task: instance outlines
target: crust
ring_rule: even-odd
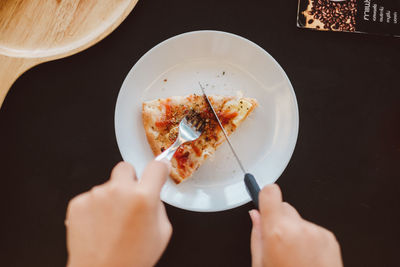
[[[154,156],[158,156],[161,152],[161,144],[157,142],[156,141],[153,135],[150,131],[152,119],[150,114],[144,110],[145,104],[146,103],[143,103],[142,106],[142,116],[143,124],[147,140],[154,155]],[[171,169],[170,175],[173,180],[176,184],[178,184],[183,181],[183,180],[176,171],[175,169]]]
[[[249,101],[252,105],[250,109],[241,121],[240,123],[244,121],[252,112],[258,105],[258,103],[256,99],[250,98],[242,98],[245,99],[247,101]]]
[[[177,170],[172,169],[170,173],[170,176],[176,184],[178,184],[182,182],[183,180],[180,176],[176,171]]]
[[[146,136],[146,137],[154,155],[154,156],[158,156],[161,152],[160,151],[160,146],[155,140],[155,138],[153,138],[153,134],[150,131],[152,119],[150,114],[146,112],[145,111],[144,106],[145,108],[145,103],[143,103],[142,106],[142,116],[143,124]]]

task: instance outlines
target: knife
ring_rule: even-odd
[[[246,171],[238,156],[235,151],[231,142],[225,130],[214,109],[206,93],[204,88],[201,84],[199,81],[199,83],[200,87],[206,100],[216,119],[226,139],[229,146],[239,165],[244,175],[244,182],[246,186],[247,191],[249,194],[257,210],[258,208],[259,210],[259,201],[258,197],[260,189],[260,188],[255,178],[252,174],[246,172]]]

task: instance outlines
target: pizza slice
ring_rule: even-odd
[[[225,137],[203,95],[192,94],[187,96],[177,96],[144,102],[142,108],[142,113],[143,123],[148,142],[155,156],[158,155],[173,144],[177,137],[179,123],[189,113],[200,117],[205,121],[206,125],[200,137],[196,140],[182,145],[177,151],[171,161],[172,169],[170,174],[174,182],[178,184],[192,175],[211,154],[225,141]],[[209,95],[209,99],[226,131],[228,135],[235,131],[237,127],[241,124],[254,109],[257,105],[257,101],[252,98],[245,98],[236,96]]]

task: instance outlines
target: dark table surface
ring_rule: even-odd
[[[193,30],[210,29],[232,32],[254,41],[270,53],[286,71],[297,94],[300,116],[300,127],[298,141],[292,160],[278,181],[286,200],[295,206],[303,217],[334,231],[341,245],[345,266],[399,266],[398,253],[400,246],[400,177],[398,169],[400,162],[400,39],[356,34],[316,32],[295,28],[297,1],[232,1],[142,0],[117,30],[97,45],[79,54],[35,67],[20,77],[13,86],[0,111],[0,212],[0,242],[1,266],[63,266],[67,260],[64,220],[67,203],[73,196],[107,180],[111,169],[121,159],[115,139],[113,119],[116,100],[121,85],[129,70],[144,53],[158,43],[174,35]],[[158,266],[250,266],[249,235],[252,226],[247,212],[253,205],[248,204],[229,211],[214,213],[194,213],[167,206],[168,214],[174,228],[173,237]]]

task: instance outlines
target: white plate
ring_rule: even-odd
[[[260,104],[231,137],[234,146],[247,170],[254,175],[261,186],[275,182],[287,166],[294,149],[298,132],[298,109],[294,91],[285,73],[275,60],[262,48],[250,41],[237,35],[216,31],[197,31],[178,35],[159,44],[146,53],[134,66],[127,76],[119,93],[115,113],[115,128],[118,145],[124,160],[134,165],[139,176],[146,164],[154,158],[146,139],[142,125],[141,112],[142,101],[178,95],[201,94],[198,82],[202,82],[206,87],[207,94],[235,94],[239,90],[246,96],[256,98]],[[211,159],[207,160],[190,179],[177,185],[169,178],[161,193],[161,199],[167,203],[180,208],[195,211],[217,211],[230,209],[246,203],[250,200],[243,182],[243,175],[225,142]]]

